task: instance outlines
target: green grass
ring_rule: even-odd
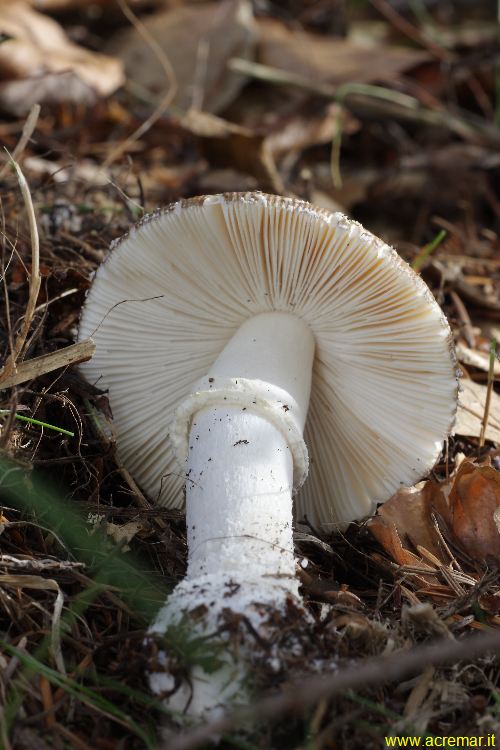
[[[46,422],[38,420],[32,417],[28,417],[15,413],[15,418],[26,423],[39,426],[72,437],[74,437],[74,432],[72,432]],[[0,415],[7,415],[11,412],[8,410],[0,409]]]
[[[164,601],[167,592],[155,584],[145,564],[127,553],[126,558],[118,546],[110,549],[109,537],[99,528],[90,534],[86,522],[74,505],[63,500],[40,479],[4,459],[0,459],[0,490],[5,500],[33,516],[51,530],[72,556],[86,564],[86,573],[92,581],[82,592],[72,597],[61,620],[61,632],[63,636],[79,618],[83,617],[89,608],[103,592],[110,590],[127,604],[137,621],[146,626]],[[46,635],[36,646],[32,655],[3,640],[0,645],[4,652],[16,657],[21,665],[8,685],[3,713],[0,718],[1,736],[9,737],[32,682],[37,677],[44,676],[55,688],[63,688],[68,695],[119,724],[141,740],[147,750],[156,747],[156,731],[154,725],[147,730],[115,704],[89,686],[67,676],[48,665],[54,662],[50,635]],[[148,709],[167,712],[163,705],[146,694],[101,676],[92,678],[109,691],[117,692]]]

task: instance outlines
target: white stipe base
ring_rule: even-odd
[[[287,600],[292,599],[296,606],[300,606],[293,548],[292,510],[293,462],[286,440],[278,429],[264,418],[235,407],[204,410],[197,414],[191,430],[187,477],[187,523],[189,554],[187,577],[176,587],[150,629],[150,633],[162,635],[185,618],[192,639],[199,636],[207,638],[207,649],[222,645],[222,662],[217,670],[207,674],[199,665],[192,668],[189,679],[168,700],[169,708],[182,712],[191,717],[214,718],[228,706],[246,702],[248,674],[244,662],[248,652],[245,644],[238,643],[238,659],[225,645],[231,634],[223,632],[214,641],[213,636],[227,620],[225,611],[244,615],[247,640],[255,642],[248,627],[265,640],[267,636],[267,620],[277,607],[283,613]],[[172,677],[167,668],[150,674],[150,687],[155,694],[166,695],[174,687]],[[160,658],[168,665],[167,653],[160,653]]]
[[[194,636],[206,637],[220,631],[219,642],[230,644],[230,637],[224,627],[232,613],[244,617],[247,627],[263,639],[267,639],[270,615],[278,609],[284,614],[288,601],[300,608],[293,547],[292,491],[304,480],[307,471],[307,452],[302,435],[308,408],[314,340],[309,328],[293,315],[273,313],[255,316],[240,328],[224,350],[201,385],[178,409],[173,433],[179,453],[186,456],[186,486],[187,528],[189,551],[187,576],[176,588],[152,625],[149,633],[161,635],[182,622],[187,622]],[[243,665],[246,657],[244,643],[239,643],[237,659],[229,647],[218,670],[209,674],[198,666],[191,670],[189,681],[169,698],[168,705],[195,717],[212,717],[229,704],[247,700],[247,673]],[[150,675],[150,686],[155,693],[167,695],[174,685],[168,670],[169,655],[161,651],[157,670]]]

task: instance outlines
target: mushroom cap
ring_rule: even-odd
[[[352,520],[364,518],[403,485],[412,485],[431,469],[454,422],[457,396],[456,364],[449,325],[426,284],[388,245],[340,213],[331,213],[298,200],[256,193],[204,196],[181,201],[148,216],[121,238],[98,270],[87,297],[80,324],[79,339],[95,338],[96,355],[81,367],[88,380],[109,390],[119,456],[148,494],[167,508],[182,508],[185,477],[176,460],[169,434],[176,409],[207,371],[241,324],[255,314],[274,311],[294,313],[311,327],[316,343],[309,411],[304,436],[310,454],[310,474],[296,496],[296,516],[324,529],[343,528]]]

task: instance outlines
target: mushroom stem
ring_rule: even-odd
[[[308,326],[296,316],[286,313],[275,312],[259,314],[248,320],[237,330],[197,389],[179,409],[174,430],[179,451],[187,458],[186,493],[189,559],[187,580],[194,581],[204,576],[216,576],[220,583],[231,581],[241,585],[259,584],[261,601],[276,601],[276,588],[285,593],[297,593],[294,569],[292,526],[292,492],[306,478],[308,465],[307,451],[302,435],[308,408],[314,347],[314,338]],[[183,445],[179,435],[189,434],[188,446]]]
[[[203,622],[193,620],[193,626],[199,634],[218,631],[219,619],[229,610],[244,615],[256,630],[265,626],[270,608],[284,608],[290,596],[299,603],[297,582],[294,572],[292,493],[307,477],[308,455],[302,435],[308,408],[314,350],[314,338],[308,326],[294,315],[276,312],[257,315],[245,322],[233,336],[207,375],[178,409],[171,436],[179,456],[187,462],[186,496],[189,555],[187,576],[176,588],[149,631],[162,634],[188,614],[204,611]],[[245,670],[227,654],[223,667],[209,677],[199,668],[192,670],[193,700],[188,713],[203,715],[241,694],[245,681]],[[151,676],[151,687],[156,693],[168,689],[170,684],[161,671]],[[221,696],[221,688],[235,668],[237,676],[232,680],[231,695]],[[176,699],[169,705],[180,707],[187,696],[179,690]]]
[[[235,406],[226,408],[218,407],[198,412],[192,425],[190,443],[194,449],[189,452],[186,493],[189,558],[187,579],[195,579],[205,574],[217,574],[226,579],[230,578],[239,584],[261,580],[261,597],[274,601],[277,588],[297,595],[297,585],[295,581],[292,524],[293,459],[286,440],[279,430],[264,417]]]

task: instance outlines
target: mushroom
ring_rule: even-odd
[[[352,520],[365,518],[401,485],[412,485],[433,467],[455,416],[457,389],[455,362],[449,325],[427,286],[389,246],[340,213],[333,214],[298,200],[255,193],[206,196],[182,201],[148,216],[119,241],[96,274],[82,313],[79,338],[94,337],[97,353],[82,367],[88,379],[109,389],[119,456],[148,494],[167,508],[182,508],[185,490],[189,556],[187,576],[175,589],[151,629],[160,634],[202,605],[205,632],[217,626],[226,609],[245,615],[255,628],[263,627],[270,607],[283,610],[290,600],[300,605],[295,569],[292,526],[292,495],[296,518],[325,531],[345,528]],[[222,670],[220,679],[197,674],[190,711],[203,714],[219,701],[228,669]],[[166,675],[152,675],[151,684],[158,691],[173,687]]]

